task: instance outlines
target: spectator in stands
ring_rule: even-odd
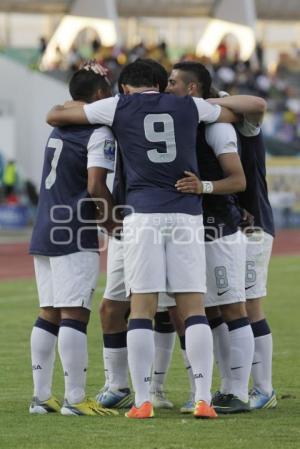
[[[15,192],[17,181],[17,173],[16,164],[14,160],[10,160],[4,169],[3,176],[3,182],[4,194],[6,198],[7,199],[8,199],[10,195],[14,194]]]
[[[67,65],[68,69],[74,72],[78,70],[83,60],[79,51],[76,45],[72,45],[72,46],[67,56]]]

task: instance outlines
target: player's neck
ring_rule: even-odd
[[[155,86],[151,87],[150,87],[142,86],[144,87],[140,87],[136,88],[136,87],[131,89],[130,94],[137,93],[158,92],[158,90]]]

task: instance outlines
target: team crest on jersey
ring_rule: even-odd
[[[111,161],[114,161],[115,157],[115,144],[113,140],[105,140],[104,147],[104,154],[105,158]]]

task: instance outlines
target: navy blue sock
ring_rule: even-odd
[[[270,334],[271,332],[270,328],[266,320],[267,319],[262,319],[262,320],[251,323],[252,330],[254,335],[254,337],[259,337]]]
[[[210,320],[209,321],[210,328],[213,329],[223,324],[224,322],[224,321],[221,315],[217,317]]]
[[[104,347],[107,348],[123,348],[127,347],[127,331],[111,334],[103,334],[103,339]]]
[[[232,331],[242,327],[244,327],[251,324],[250,323],[248,317],[245,317],[241,318],[227,322],[228,327],[229,331]]]
[[[154,329],[156,332],[165,333],[171,333],[175,331],[170,319],[169,313],[167,311],[165,312],[157,312],[154,318],[155,326],[154,324]]]
[[[44,319],[40,317],[38,317],[34,325],[34,326],[42,329],[56,336],[58,335],[59,330],[59,326]]]
[[[60,324],[60,327],[69,327],[81,332],[85,334],[87,333],[87,323],[82,322],[82,321],[70,319],[63,319]]]

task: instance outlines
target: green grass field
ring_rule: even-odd
[[[117,418],[85,417],[64,417],[59,415],[29,416],[28,409],[32,393],[31,368],[29,349],[29,335],[38,310],[34,280],[6,282],[0,284],[1,337],[0,412],[0,448],[11,449],[80,449],[93,448],[112,449],[118,448],[165,449],[243,449],[300,448],[300,372],[299,347],[300,337],[299,314],[300,308],[298,282],[300,258],[292,257],[277,257],[272,259],[269,280],[269,294],[265,307],[274,335],[274,384],[280,402],[276,410],[258,411],[243,415],[231,417],[223,417],[213,421],[196,420],[179,414],[178,407],[187,399],[188,384],[179,349],[176,348],[167,382],[168,397],[177,405],[175,411],[157,411],[155,419],[144,421],[129,421],[124,418],[123,413]],[[90,359],[87,391],[92,397],[103,382],[100,335],[96,299],[89,329],[89,349]],[[63,380],[61,368],[57,359],[53,391],[58,397],[63,398]],[[104,278],[97,291],[97,299],[102,295]]]

